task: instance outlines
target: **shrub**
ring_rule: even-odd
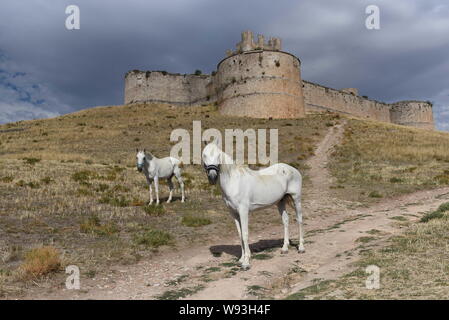
[[[381,198],[383,197],[381,193],[380,195],[380,193],[376,191],[371,191],[373,192],[370,192],[368,196],[372,198]]]
[[[47,176],[43,178],[40,180],[40,181],[45,184],[49,184],[54,181],[54,180]]]
[[[106,184],[100,183],[96,189],[97,192],[103,192],[109,189],[109,186]]]
[[[76,193],[79,196],[91,196],[94,194],[91,191],[85,188],[79,188]]]
[[[449,212],[449,202],[447,202],[440,205],[437,210],[434,211],[426,214],[420,219],[420,222],[427,222],[433,219],[441,218],[445,217],[445,214],[448,210]]]
[[[93,215],[81,222],[80,227],[80,232],[90,234],[95,234],[101,236],[109,236],[119,231],[118,228],[115,223],[109,223],[101,224],[101,222],[98,216],[94,215]]]
[[[1,178],[0,177],[0,181],[6,183],[12,182],[14,179],[12,176],[5,176]]]
[[[28,252],[25,257],[25,262],[19,267],[24,273],[24,278],[36,278],[57,270],[58,270],[61,264],[60,256],[58,250],[51,246],[43,246],[45,247],[37,248],[33,249]]]
[[[149,230],[135,237],[135,242],[138,244],[143,245],[147,247],[157,248],[163,245],[167,245],[172,244],[173,240],[172,236],[168,233],[164,231],[158,230]]]
[[[420,219],[420,222],[427,222],[433,219],[440,218],[442,218],[444,215],[444,213],[437,210],[426,214]]]
[[[74,181],[82,183],[82,182],[86,182],[91,179],[97,177],[97,174],[94,172],[87,170],[83,170],[81,171],[80,171],[73,173],[71,177]]]
[[[142,207],[146,214],[154,216],[159,216],[163,215],[166,211],[163,205],[148,205],[148,206],[144,206]]]
[[[185,214],[182,218],[181,223],[189,227],[198,227],[211,224],[212,223],[210,219],[203,216],[191,214]]]
[[[112,196],[109,194],[102,196],[99,200],[100,203],[108,204],[113,206],[120,207],[125,207],[129,206],[130,202],[130,201],[123,196]]]
[[[26,157],[21,160],[24,160],[26,164],[34,165],[35,164],[41,161],[41,159],[37,158],[30,158]]]

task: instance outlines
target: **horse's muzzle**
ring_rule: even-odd
[[[218,175],[216,171],[214,170],[210,170],[212,171],[209,171],[207,175],[208,177],[209,182],[211,185],[215,185],[218,179]]]
[[[214,165],[206,165],[204,166],[207,173],[208,179],[210,184],[215,185],[218,179],[219,167]]]
[[[142,172],[143,168],[139,166],[137,168],[138,172]]]

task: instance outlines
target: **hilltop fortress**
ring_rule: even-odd
[[[303,117],[305,113],[329,111],[398,124],[434,130],[432,107],[431,103],[423,101],[402,101],[390,104],[376,101],[358,95],[358,89],[350,88],[338,90],[302,80],[301,75],[301,61],[290,53],[282,51],[280,38],[270,38],[267,42],[261,34],[255,42],[252,31],[244,31],[235,51],[228,50],[225,58],[218,63],[217,70],[210,75],[196,74],[185,75],[168,73],[164,71],[129,71],[125,76],[125,104],[146,102],[165,103],[182,106],[187,106],[216,103],[222,114],[258,118],[296,118]]]

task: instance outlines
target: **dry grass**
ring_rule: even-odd
[[[175,190],[174,201],[159,208],[144,206],[149,196],[145,178],[135,170],[135,147],[145,147],[161,157],[168,155],[172,144],[168,141],[173,128],[184,128],[191,131],[193,120],[202,120],[202,129],[217,128],[222,131],[226,128],[279,128],[279,160],[297,167],[305,174],[306,190],[308,182],[305,163],[329,127],[341,120],[333,114],[308,115],[305,119],[273,120],[226,117],[219,115],[213,106],[178,109],[163,105],[143,104],[118,107],[99,107],[51,119],[19,122],[0,126],[1,130],[11,128],[24,130],[0,133],[0,239],[2,258],[0,262],[0,293],[4,295],[15,293],[25,285],[16,281],[14,275],[26,258],[24,252],[41,244],[53,246],[64,253],[64,261],[99,275],[111,264],[132,264],[143,258],[151,258],[155,250],[168,250],[167,244],[181,248],[191,244],[217,241],[230,234],[235,234],[235,226],[219,196],[219,189],[209,185],[202,166],[184,165],[187,203],[179,202],[179,189]],[[331,189],[345,199],[351,194],[364,201],[377,199],[367,196],[375,190],[382,196],[437,186],[449,182],[449,166],[445,152],[447,135],[350,119],[344,143],[333,158],[332,170],[342,188]],[[256,232],[273,223],[279,224],[278,215],[269,210],[263,210],[251,222],[251,232]],[[161,201],[167,200],[168,188],[163,181],[160,188]],[[371,146],[386,146],[385,156],[381,157]]]
[[[43,246],[43,247],[31,249],[25,256],[25,260],[20,267],[20,271],[22,272],[21,277],[24,279],[29,279],[38,278],[47,274],[58,270],[61,265],[60,255],[57,249],[51,246]]]
[[[173,202],[159,207],[145,205],[149,197],[145,178],[135,168],[135,147],[145,147],[161,157],[167,156],[172,145],[168,142],[172,128],[192,129],[192,121],[202,119],[203,130],[212,126],[222,130],[226,128],[279,128],[280,160],[303,169],[306,159],[312,155],[315,144],[320,140],[327,129],[325,123],[333,120],[333,115],[311,115],[304,119],[283,120],[247,119],[220,116],[213,106],[176,109],[167,106],[146,104],[118,107],[102,107],[86,110],[52,119],[19,122],[0,126],[0,129],[21,128],[25,130],[0,133],[0,248],[5,248],[0,261],[0,273],[3,285],[0,293],[7,295],[18,292],[25,285],[15,280],[14,274],[25,260],[24,252],[39,245],[53,245],[64,254],[64,260],[90,272],[101,274],[110,264],[132,264],[143,258],[151,258],[155,250],[168,250],[164,243],[179,247],[216,240],[235,231],[235,226],[219,196],[219,189],[209,185],[202,166],[184,165],[183,172],[186,184],[186,203],[180,203],[179,187],[175,190]],[[251,225],[253,231],[265,228],[273,219],[267,219],[273,213],[268,210],[261,212]],[[158,235],[150,234],[149,230],[159,230],[169,235],[171,241],[159,242]],[[160,190],[161,201],[166,201],[168,194],[168,186],[162,180]],[[183,217],[193,217],[188,219],[183,222]]]
[[[350,200],[354,200],[366,203],[376,201],[380,198],[389,197],[422,189],[428,189],[449,184],[449,133],[443,132],[429,131],[389,124],[354,119],[350,119],[346,128],[342,145],[338,147],[333,155],[330,165],[331,172],[337,179],[333,192],[340,197]]]

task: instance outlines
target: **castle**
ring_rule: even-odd
[[[432,104],[424,101],[402,101],[390,104],[376,101],[358,95],[358,90],[354,88],[337,90],[301,79],[301,61],[290,53],[282,51],[280,38],[270,38],[267,42],[261,34],[255,42],[252,31],[244,31],[235,51],[228,50],[225,58],[218,63],[217,70],[210,75],[196,74],[185,75],[168,73],[164,71],[129,71],[125,76],[125,104],[147,102],[165,103],[183,106],[187,106],[216,103],[222,114],[258,118],[301,118],[307,113],[329,111],[403,125],[434,130]]]

